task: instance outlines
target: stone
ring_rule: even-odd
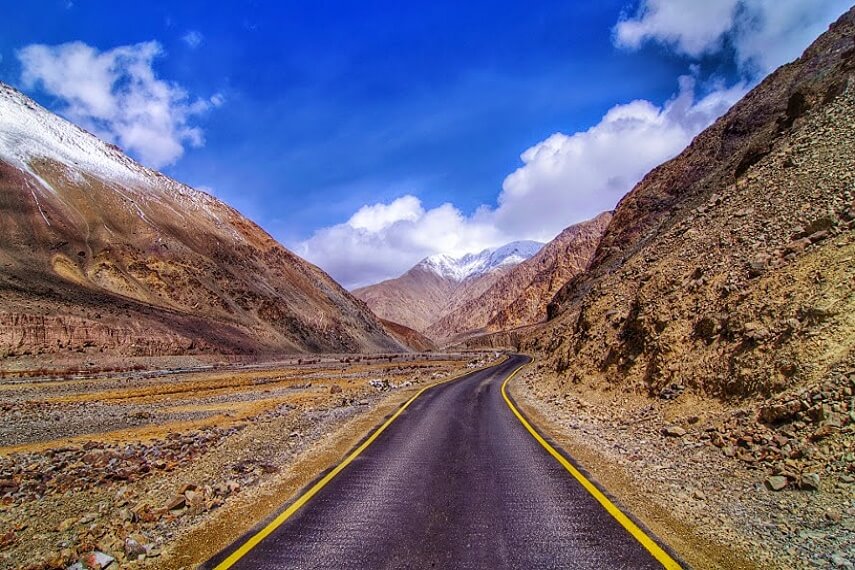
[[[666,427],[662,429],[662,434],[668,437],[682,437],[687,434],[686,430],[678,426],[671,425]]]
[[[820,478],[819,474],[815,473],[803,473],[800,479],[800,488],[807,490],[818,490],[820,485]]]
[[[172,511],[179,510],[185,508],[187,504],[187,500],[184,494],[176,495],[167,505],[167,510]]]
[[[330,388],[330,394],[338,394],[342,392],[342,388],[338,385],[332,385]]]
[[[84,570],[105,569],[111,566],[115,560],[113,557],[105,553],[98,551],[93,551],[82,556],[80,560],[68,568],[68,570]]]
[[[829,425],[822,425],[813,432],[811,436],[811,440],[818,441],[827,437],[837,432],[838,429]]]
[[[64,532],[68,530],[76,523],[78,519],[73,517],[64,519],[58,526],[57,529],[60,532]]]
[[[766,479],[765,483],[768,488],[773,491],[780,491],[786,488],[788,484],[788,480],[785,476],[775,475],[776,476],[771,476]]]
[[[132,537],[127,537],[124,542],[123,548],[128,559],[133,560],[146,555],[146,547],[139,541]]]
[[[792,241],[788,244],[784,250],[788,253],[798,253],[803,252],[805,248],[811,244],[810,240],[807,238],[803,238]]]
[[[819,231],[810,235],[807,239],[814,243],[821,241],[825,239],[829,236],[829,232],[825,230]]]
[[[200,504],[204,501],[204,497],[202,493],[194,490],[188,490],[183,494],[186,500],[186,504],[192,507]]]

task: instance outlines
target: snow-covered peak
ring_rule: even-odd
[[[0,83],[0,157],[24,170],[31,171],[31,161],[44,158],[97,175],[101,178],[115,180],[140,180],[151,173],[125,155],[117,148],[102,141],[93,135],[38,105],[32,100],[10,86]]]
[[[497,248],[486,249],[478,253],[467,254],[459,257],[452,256],[447,254],[436,254],[428,257],[421,261],[416,267],[455,281],[462,281],[470,277],[485,274],[502,267],[514,266],[532,257],[543,247],[543,243],[532,241],[516,241]]]
[[[39,105],[29,97],[0,81],[0,158],[39,180],[44,191],[55,192],[49,183],[38,175],[34,166],[41,158],[65,166],[65,174],[73,180],[81,180],[80,174],[89,174],[100,180],[117,184],[123,192],[132,192],[144,200],[158,200],[168,196],[168,202],[190,209],[203,209],[216,219],[219,201],[206,193],[194,189],[140,164],[126,155],[117,147],[108,143]]]

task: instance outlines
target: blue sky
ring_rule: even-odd
[[[17,86],[44,105],[119,143],[133,155],[186,183],[205,188],[245,213],[286,244],[352,286],[395,275],[430,252],[462,253],[514,239],[548,239],[565,226],[612,207],[646,169],[671,156],[769,70],[796,54],[846,8],[846,2],[781,0],[775,7],[791,20],[773,23],[764,0],[720,0],[712,12],[689,0],[493,2],[156,2],[33,0],[5,5],[0,31],[0,80]],[[120,66],[142,61],[156,79],[175,91],[163,104],[171,119],[142,139],[130,135],[146,117],[92,116],[93,91],[74,91],[81,75],[70,76],[66,65],[48,66],[66,54],[60,47],[73,41],[87,48],[86,57],[117,53],[112,79],[92,78],[93,87],[111,95],[134,87]],[[631,139],[644,148],[614,146],[613,142]],[[613,154],[640,157],[615,164]],[[628,121],[636,129],[624,137]],[[143,45],[157,46],[140,56]]]

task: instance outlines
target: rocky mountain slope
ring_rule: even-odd
[[[612,216],[610,212],[605,212],[593,219],[568,227],[536,254],[503,275],[480,295],[466,302],[431,325],[426,332],[433,338],[449,340],[461,335],[470,335],[509,330],[543,321],[546,317],[546,307],[558,290],[574,276],[584,271],[591,259]]]
[[[478,296],[509,270],[537,253],[543,244],[530,241],[512,242],[501,247],[459,257],[437,254],[424,259],[400,277],[354,290],[353,294],[364,301],[381,318],[400,323],[423,333],[431,324],[467,301]]]
[[[852,78],[855,67],[855,17],[850,12],[812,45],[800,59],[777,70],[702,134],[679,156],[650,172],[619,204],[588,271],[566,284],[550,306],[551,324],[530,346],[548,355],[547,364],[566,381],[632,385],[654,394],[678,386],[721,397],[771,395],[799,383],[821,380],[834,366],[851,357],[855,336],[855,273],[853,237],[855,165],[855,91]]]
[[[696,567],[843,568],[852,560],[855,469],[855,139],[855,12],[852,8],[797,60],[775,71],[677,157],[653,170],[620,202],[589,267],[560,290],[549,307],[550,321],[516,340],[523,349],[539,353],[539,362],[514,389],[521,399],[557,425],[553,432],[598,478],[629,481],[609,486],[621,500],[643,513],[646,504],[666,514],[647,518],[661,536],[670,534],[659,522],[672,519],[677,540],[695,533],[712,541],[715,555],[740,552],[755,562],[751,565],[691,560]],[[480,343],[502,341],[498,334]]]
[[[198,351],[253,353],[288,351],[361,351],[401,349],[369,310],[316,267],[289,252],[257,226],[220,201],[137,164],[115,148],[53,114],[10,87],[0,84],[0,215],[3,237],[0,247],[0,355],[61,354],[78,352],[156,355]]]
[[[389,334],[399,342],[400,344],[418,352],[428,352],[438,349],[437,345],[429,338],[415,330],[395,322],[381,319],[381,322]]]

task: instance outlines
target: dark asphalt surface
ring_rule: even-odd
[[[502,399],[501,382],[528,358],[514,355],[507,362],[426,391],[358,457],[298,512],[237,562],[232,568],[247,569],[299,568],[303,569],[496,568],[543,569],[549,568],[624,569],[662,568],[660,564],[596,502],[572,476],[527,432]]]

